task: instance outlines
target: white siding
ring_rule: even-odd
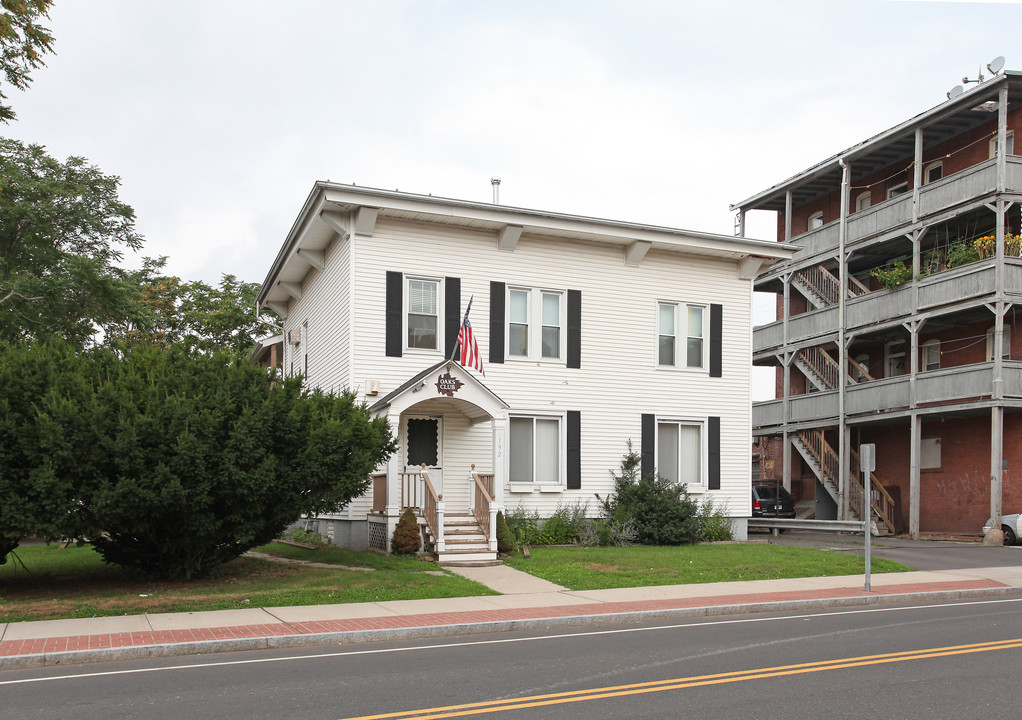
[[[721,416],[721,489],[708,494],[727,502],[734,516],[749,515],[750,461],[751,285],[739,279],[734,261],[651,250],[638,267],[624,265],[622,246],[523,236],[514,252],[498,252],[494,234],[455,227],[395,222],[381,217],[371,238],[359,237],[354,265],[356,289],[353,300],[358,336],[353,369],[356,388],[362,389],[366,379],[379,380],[381,397],[420,371],[443,358],[440,352],[405,351],[402,358],[385,357],[385,271],[461,279],[462,308],[474,296],[471,319],[484,358],[485,384],[517,411],[581,411],[582,489],[553,493],[506,494],[505,506],[514,507],[520,501],[547,516],[561,501],[589,500],[592,515],[598,511],[594,493],[605,495],[613,488],[609,471],[617,469],[629,438],[639,451],[641,413],[702,418]],[[582,291],[582,369],[566,369],[563,363],[508,361],[502,364],[489,364],[489,281],[535,288]],[[663,370],[656,367],[656,302],[660,300],[723,305],[723,378],[708,378],[708,371]],[[473,462],[488,471],[490,423],[481,423],[472,429],[471,453],[446,462],[466,465]],[[454,436],[455,422],[447,425],[447,437]]]
[[[321,272],[312,268],[302,283],[302,299],[290,301],[288,318],[284,323],[285,340],[289,329],[297,334],[304,323],[308,323],[308,384],[321,388],[339,392],[348,388],[350,365],[349,340],[350,267],[351,241],[337,238],[325,252],[325,269]],[[296,364],[300,372],[302,348],[296,354],[300,360]]]

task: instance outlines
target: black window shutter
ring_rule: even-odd
[[[580,411],[566,411],[566,441],[567,489],[581,489],[581,444]]]
[[[402,339],[403,323],[402,313],[403,309],[403,276],[401,272],[386,271],[386,313],[385,354],[389,357],[401,357],[403,345]]]
[[[444,278],[445,294],[445,358],[451,358],[454,351],[461,322],[461,292],[460,279],[453,277]]]
[[[652,414],[642,414],[641,419],[641,448],[640,455],[641,459],[640,478],[645,478],[655,472],[655,453],[656,427],[655,416]]]
[[[720,416],[712,416],[708,418],[708,489],[715,490],[719,490],[721,481],[720,472],[720,462],[721,458],[720,447]]]
[[[505,284],[501,282],[490,281],[489,344],[489,363],[494,364],[504,363],[504,334],[505,312]]]
[[[710,349],[709,372],[709,377],[722,377],[722,305],[718,304],[710,304]]]
[[[581,354],[581,290],[567,290],[567,353],[566,362],[567,368],[580,368]]]

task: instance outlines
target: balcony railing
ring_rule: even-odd
[[[990,258],[944,271],[918,280],[918,312],[970,301],[993,295],[996,291],[996,276],[995,259]],[[881,322],[908,317],[913,314],[911,284],[893,290],[881,290],[846,300],[845,329],[852,331],[869,327]],[[835,334],[837,330],[838,314],[836,307],[829,307],[789,317],[789,343],[797,344]],[[753,335],[753,352],[758,353],[781,347],[783,343],[783,321],[776,321],[755,328]],[[1005,261],[1005,293],[1022,296],[1022,258],[1008,257]]]
[[[923,219],[953,206],[965,203],[996,191],[996,159],[985,161],[922,187],[919,196],[919,217]],[[848,216],[846,244],[851,244],[909,223],[912,219],[912,193],[908,192]],[[793,242],[803,247],[793,255],[793,263],[819,254],[836,251],[839,243],[839,221],[835,220],[817,229],[793,237]],[[1016,192],[1022,190],[1022,156],[1009,155],[1007,159],[1006,190]]]
[[[993,362],[985,362],[917,373],[916,392],[916,405],[964,402],[991,396],[993,387]],[[845,415],[851,417],[907,408],[910,404],[910,375],[904,375],[846,386]],[[794,423],[820,423],[832,421],[838,414],[838,390],[791,396],[789,400],[790,421]],[[753,428],[777,427],[784,424],[783,399],[778,399],[753,403]],[[1022,361],[1005,361],[1002,369],[1004,398],[1022,398]]]

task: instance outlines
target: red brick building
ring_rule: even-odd
[[[1022,131],[1022,73],[1004,72],[897,126],[868,139],[736,205],[743,229],[748,210],[776,211],[778,239],[799,246],[791,261],[773,267],[756,280],[756,290],[777,294],[777,321],[754,329],[753,363],[776,367],[776,399],[753,404],[753,424],[761,454],[761,477],[782,479],[799,501],[813,501],[817,518],[860,519],[864,490],[857,449],[864,443],[876,444],[877,467],[868,484],[873,517],[882,531],[979,533],[988,516],[1022,511],[1022,310],[1022,248],[1019,236],[1022,195],[1022,156],[1015,155],[1014,134]]]

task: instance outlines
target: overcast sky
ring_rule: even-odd
[[[728,234],[735,229],[730,206],[843,149],[946,100],[945,92],[1001,54],[1010,69],[1022,69],[1022,52],[1013,57],[1022,23],[1019,3],[844,0],[840,2],[629,0],[610,1],[368,0],[56,0],[48,25],[56,38],[55,49],[27,92],[9,93],[19,119],[0,133],[44,145],[58,158],[79,154],[122,180],[121,198],[135,208],[147,255],[168,255],[170,273],[215,283],[223,272],[261,282],[316,179],[481,201],[491,199],[490,176],[500,175],[502,204]],[[773,217],[752,218],[750,236],[773,239]]]

